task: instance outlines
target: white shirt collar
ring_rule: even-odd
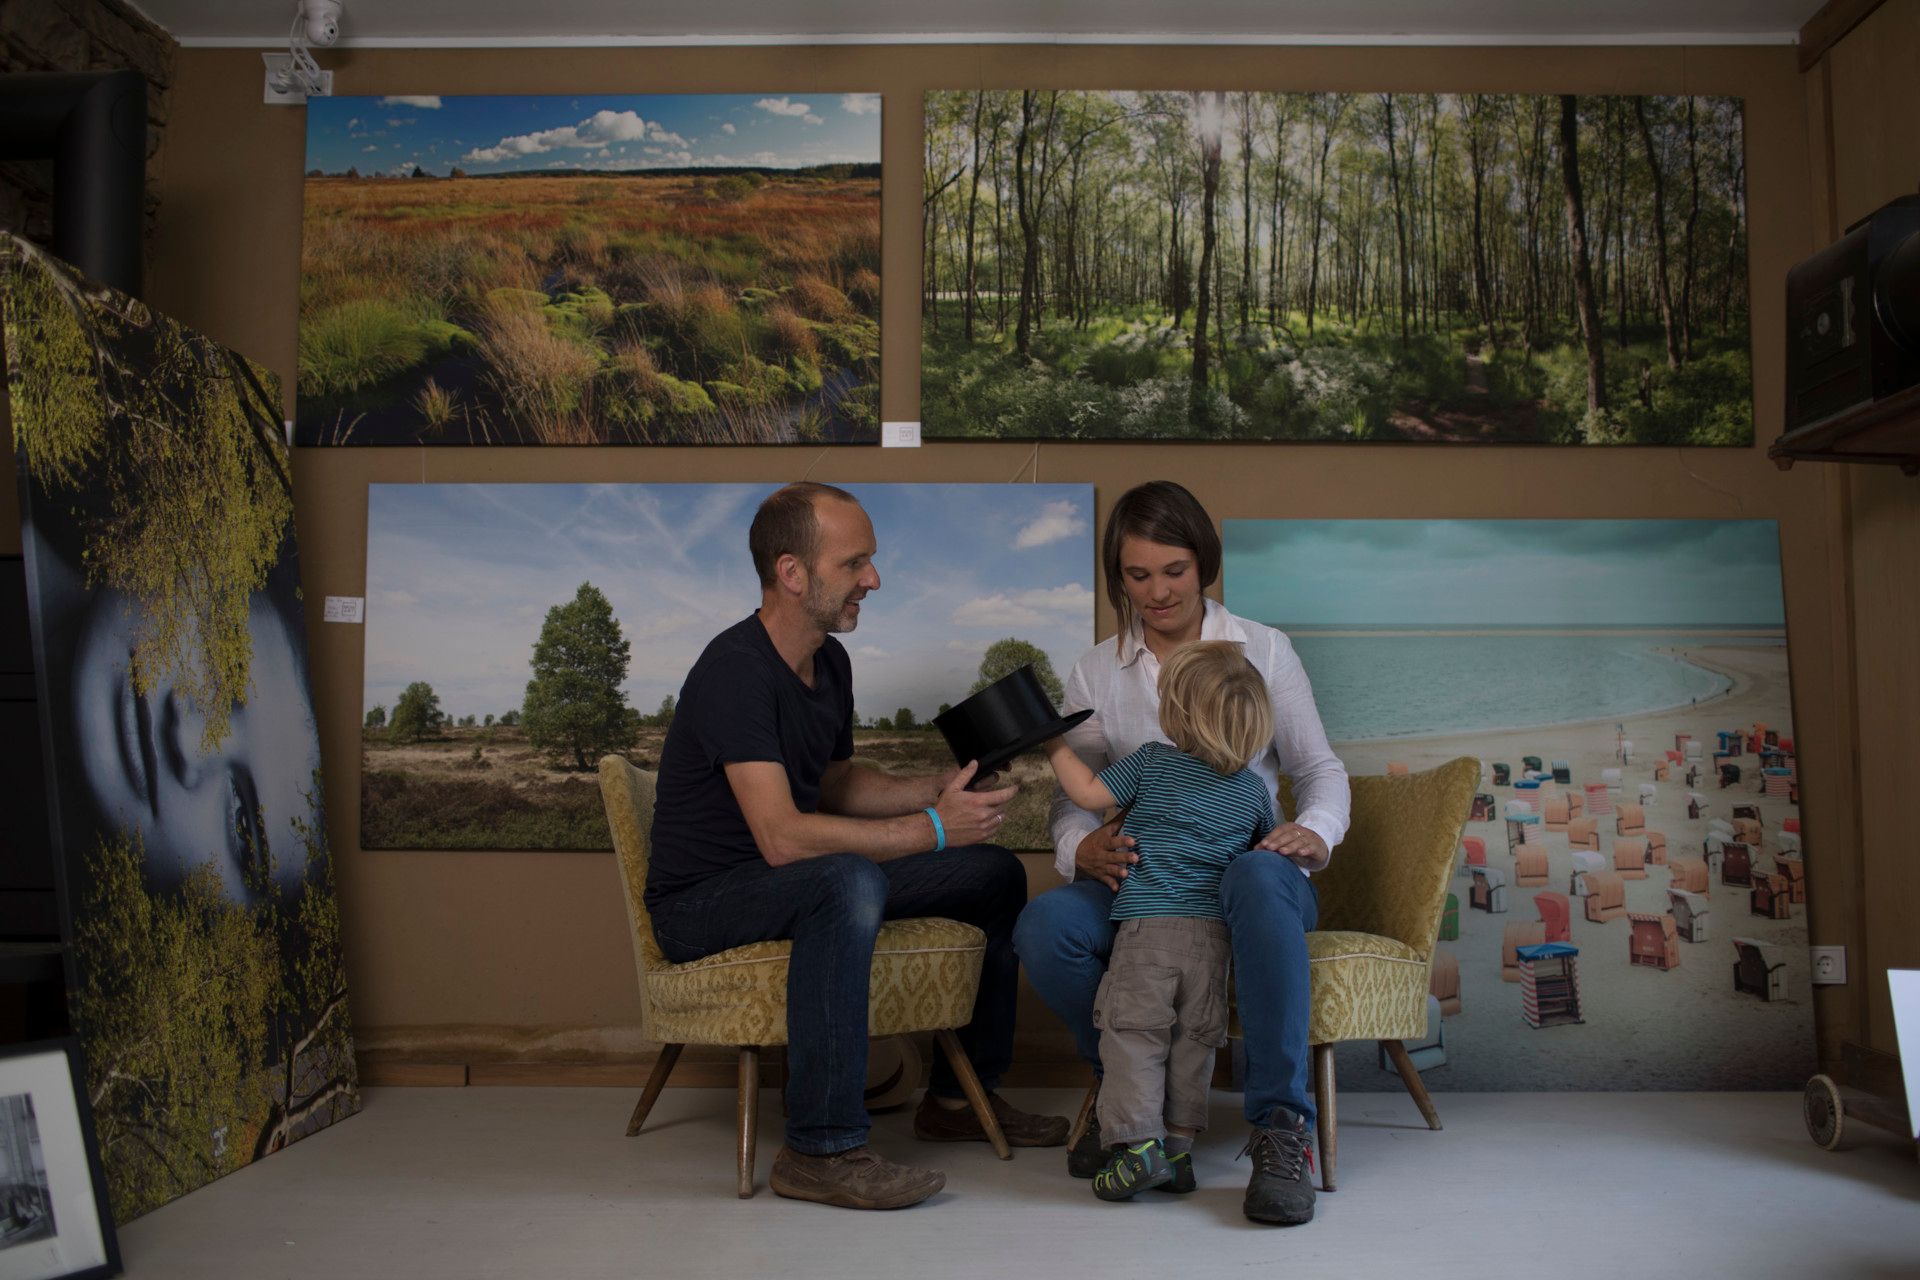
[[[1200,640],[1226,640],[1244,645],[1248,638],[1238,619],[1212,598],[1203,598],[1203,615]],[[1123,668],[1129,667],[1144,653],[1149,652],[1144,645],[1143,621],[1136,613],[1131,619],[1127,631],[1118,638],[1117,647],[1118,665]]]

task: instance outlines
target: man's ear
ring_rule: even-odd
[[[787,553],[777,558],[775,565],[776,580],[784,590],[795,595],[804,595],[808,586],[809,576],[808,571],[795,554]]]

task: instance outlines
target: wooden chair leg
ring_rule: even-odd
[[[754,1190],[755,1147],[757,1132],[757,1102],[759,1087],[759,1049],[754,1046],[741,1046],[739,1052],[738,1097],[738,1196],[743,1199],[752,1197]]]
[[[1389,1055],[1414,1102],[1419,1109],[1430,1129],[1437,1131],[1443,1128],[1435,1106],[1419,1074],[1415,1069],[1402,1041],[1395,1039],[1380,1042]]]
[[[936,1038],[949,1061],[998,1158],[1008,1160],[1013,1157],[985,1092],[954,1032],[950,1029],[941,1029],[936,1032]]]
[[[1336,1189],[1337,1143],[1337,1095],[1333,1044],[1327,1043],[1313,1046],[1317,1119],[1317,1143],[1322,1175],[1322,1189],[1330,1193]]]
[[[1099,1082],[1097,1079],[1088,1087],[1066,1142],[1070,1150],[1077,1146],[1083,1137],[1094,1115],[1099,1089]]]
[[[683,1049],[684,1044],[667,1044],[662,1046],[654,1066],[626,1129],[626,1136],[631,1137],[638,1134],[664,1087]]]

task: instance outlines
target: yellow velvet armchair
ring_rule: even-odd
[[[642,1000],[644,1033],[663,1046],[625,1132],[638,1134],[686,1045],[723,1045],[738,1049],[738,1193],[743,1199],[753,1194],[760,1049],[787,1043],[786,996],[790,942],[750,943],[683,964],[669,963],[657,944],[644,900],[655,798],[655,778],[617,755],[600,760],[599,780],[624,891]],[[934,1031],[998,1156],[1006,1160],[1011,1154],[977,1078],[953,1031],[972,1018],[985,949],[985,935],[973,926],[937,917],[887,921],[876,942],[870,981],[870,1036],[887,1036]]]

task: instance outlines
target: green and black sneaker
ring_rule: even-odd
[[[1092,1178],[1095,1195],[1104,1200],[1117,1201],[1129,1199],[1141,1191],[1165,1185],[1174,1179],[1175,1174],[1159,1139],[1150,1139],[1134,1145],[1116,1145],[1111,1151],[1108,1164]]]
[[[1168,1161],[1173,1171],[1173,1178],[1157,1188],[1162,1191],[1177,1194],[1187,1194],[1196,1190],[1197,1182],[1190,1151],[1168,1154]]]

